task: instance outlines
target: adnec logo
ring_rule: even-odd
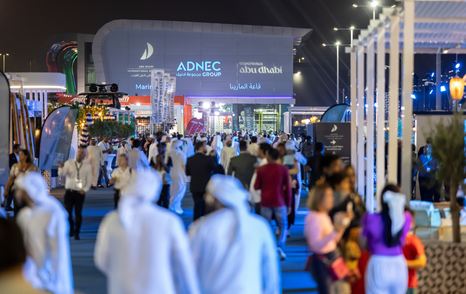
[[[332,133],[337,131],[338,128],[337,125],[334,124],[331,130]]]
[[[147,42],[146,45],[146,47],[140,59],[141,60],[146,60],[150,58],[153,54],[154,50],[152,45],[151,44]]]

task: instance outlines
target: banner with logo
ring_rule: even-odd
[[[351,134],[350,123],[315,123],[314,126],[314,136],[315,142],[319,142],[323,144],[325,149],[325,152],[328,153],[339,155],[346,164],[350,164],[351,154]]]
[[[10,135],[9,129],[10,127],[9,121],[10,115],[10,90],[9,83],[6,77],[3,72],[0,72],[0,137],[0,184],[6,183],[9,173],[9,149],[10,141],[9,143]]]
[[[101,79],[118,83],[123,91],[140,95],[149,95],[152,87],[151,72],[159,67],[177,79],[176,95],[188,97],[222,97],[293,98],[293,36],[288,36],[265,34],[246,34],[227,32],[188,32],[159,29],[143,29],[139,26],[107,27],[103,38],[96,45],[102,49],[94,53],[98,60],[102,60],[103,66],[101,70],[105,74]]]
[[[39,166],[40,170],[50,170],[69,159],[70,149],[72,148],[71,144],[76,121],[78,113],[78,109],[72,109],[66,105],[62,107],[58,108],[51,112],[44,123],[41,134],[40,143]],[[74,148],[78,146],[73,146]]]

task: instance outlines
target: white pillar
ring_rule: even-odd
[[[357,167],[357,152],[356,148],[357,144],[357,88],[357,55],[355,47],[352,46],[350,56],[350,82],[351,88],[350,86],[351,107],[350,105],[351,111],[351,127],[350,125],[351,131],[351,163],[353,167]]]
[[[340,103],[339,94],[339,81],[340,77],[339,62],[339,57],[340,45],[336,45],[336,69],[337,73],[336,82],[336,104],[338,104]]]
[[[365,160],[364,151],[364,146],[365,142],[364,133],[364,91],[364,46],[358,44],[357,67],[357,154],[358,158],[357,167],[357,178],[358,184],[357,186],[358,192],[361,196],[365,196],[365,169],[364,158]]]
[[[49,92],[45,91],[43,93],[43,109],[42,116],[44,122],[48,115],[48,93]]]
[[[436,101],[435,106],[435,110],[440,111],[442,108],[442,102],[440,89],[441,83],[441,62],[442,52],[440,48],[439,48],[437,53],[436,56],[436,62],[435,81],[435,85],[436,85],[435,89]]]
[[[381,192],[385,184],[385,108],[385,27],[382,25],[378,32],[377,39],[377,102],[376,115],[377,119],[376,128],[377,141],[376,160],[376,206],[378,211],[380,211],[380,200]]]
[[[402,116],[403,127],[402,128],[402,147],[401,190],[407,196],[408,202],[411,198],[412,174],[412,152],[411,145],[412,141],[413,117],[413,100],[412,102],[413,86],[414,58],[414,22],[415,0],[404,0],[404,14],[403,57],[402,102],[403,107]]]
[[[390,33],[390,57],[389,88],[389,109],[388,118],[389,122],[388,153],[388,181],[392,183],[397,183],[397,173],[398,151],[398,123],[399,101],[399,42],[400,22],[400,18],[397,12],[391,16]]]
[[[375,66],[374,43],[374,35],[369,35],[368,39],[366,72],[367,94],[366,92],[367,98],[367,110],[366,118],[367,122],[366,127],[366,135],[367,139],[366,144],[366,186],[367,184],[366,192],[366,208],[368,212],[374,212],[374,90]]]

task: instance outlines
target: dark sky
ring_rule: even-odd
[[[327,98],[335,96],[335,49],[321,47],[322,42],[334,42],[337,38],[343,43],[349,43],[349,32],[334,32],[333,27],[347,27],[351,25],[366,28],[371,17],[371,10],[367,8],[352,8],[352,0],[215,0],[196,0],[186,1],[170,0],[162,1],[158,0],[120,1],[94,0],[57,1],[45,0],[0,0],[0,52],[7,52],[12,55],[7,60],[7,71],[45,71],[45,56],[48,48],[58,36],[68,33],[94,33],[106,22],[116,19],[143,19],[189,21],[260,25],[301,27],[314,29],[313,34],[298,54],[305,57],[306,63],[301,66],[306,73],[304,80],[308,89],[304,97],[298,98],[303,104],[310,105]],[[341,86],[346,88],[349,80],[347,70],[349,63],[349,56],[341,55]],[[393,0],[378,1],[387,6],[393,5]],[[354,1],[365,5],[367,1]]]

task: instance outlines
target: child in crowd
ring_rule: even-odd
[[[424,246],[421,240],[414,234],[415,222],[414,215],[414,211],[408,210],[412,216],[412,222],[411,229],[406,238],[406,242],[403,248],[403,253],[406,259],[408,267],[408,294],[415,294],[418,287],[418,279],[417,270],[424,268],[426,266],[427,260],[425,253]]]

